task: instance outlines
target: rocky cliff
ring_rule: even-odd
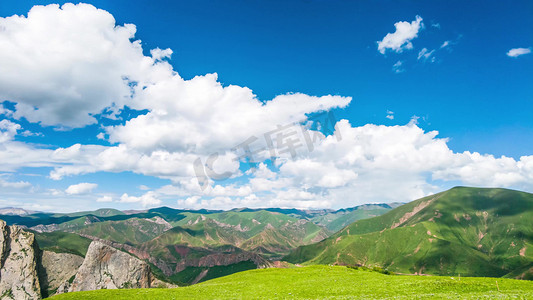
[[[67,253],[59,253],[48,251],[42,251],[41,258],[41,268],[40,277],[41,289],[43,297],[50,296],[57,292],[61,293],[68,292],[68,287],[66,291],[64,286],[68,286],[68,282],[73,279],[84,260],[83,256]]]
[[[85,258],[78,255],[67,253],[60,253],[39,250],[33,233],[27,232],[16,226],[7,226],[5,222],[0,219],[0,299],[38,299],[60,293],[101,289],[134,288],[148,288],[152,286],[163,287],[176,287],[158,280],[152,276],[150,268],[147,263],[125,252],[116,249],[99,241],[93,241],[88,248]]]
[[[5,222],[0,219],[0,299],[41,299],[36,254],[38,252],[33,233],[23,231],[19,226],[7,226]]]
[[[98,241],[93,241],[90,245],[83,263],[78,270],[71,284],[66,282],[62,289],[66,289],[65,285],[68,285],[68,292],[102,289],[133,288],[150,288],[152,280],[150,269],[147,263],[119,250],[111,247]]]

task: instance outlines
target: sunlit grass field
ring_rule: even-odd
[[[55,300],[70,299],[252,299],[293,298],[322,299],[326,298],[345,299],[351,298],[372,299],[425,299],[429,298],[448,299],[533,299],[533,282],[498,278],[489,278],[425,276],[387,275],[367,270],[355,269],[339,266],[310,266],[306,267],[283,269],[261,269],[242,272],[204,282],[196,285],[171,289],[158,289],[104,290],[84,292],[69,293],[51,297]]]

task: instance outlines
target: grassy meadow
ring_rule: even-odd
[[[326,298],[345,299],[353,298],[370,299],[527,299],[533,298],[533,282],[509,279],[496,278],[425,276],[387,275],[377,272],[340,266],[311,266],[306,267],[283,269],[259,269],[242,272],[218,278],[195,285],[171,289],[159,289],[103,290],[62,294],[51,298],[55,300],[78,299],[242,299],[304,298],[309,299],[322,299]]]

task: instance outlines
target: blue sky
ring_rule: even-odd
[[[458,184],[509,187],[532,191],[529,161],[533,144],[533,54],[508,56],[510,49],[531,49],[533,45],[533,4],[529,1],[383,1],[379,2],[363,1],[85,1],[113,15],[118,27],[128,23],[137,26],[133,40],[141,40],[144,57],[150,57],[150,48],[172,49],[172,56],[158,61],[169,66],[185,81],[214,72],[222,86],[248,87],[264,104],[278,95],[297,93],[312,96],[336,95],[351,98],[348,105],[323,104],[333,111],[337,120],[347,119],[350,129],[370,138],[388,129],[391,136],[406,135],[402,143],[408,143],[410,134],[426,136],[433,131],[439,132],[427,145],[442,144],[441,138],[447,138],[445,147],[454,154],[434,166],[410,171],[389,167],[413,154],[415,161],[435,161],[439,154],[413,151],[408,153],[382,152],[375,147],[404,148],[388,137],[389,144],[377,143],[365,147],[363,158],[385,156],[389,160],[381,182],[366,163],[331,167],[360,146],[356,143],[334,146],[347,150],[338,157],[308,153],[287,164],[275,166],[265,161],[264,167],[276,173],[267,177],[279,190],[265,191],[252,184],[244,166],[232,179],[213,183],[209,188],[226,187],[223,193],[201,192],[186,188],[187,174],[141,170],[130,163],[110,168],[90,166],[84,162],[106,148],[126,145],[128,149],[153,158],[154,152],[164,150],[184,164],[191,165],[182,155],[208,155],[213,151],[225,151],[232,142],[223,140],[203,149],[198,145],[205,140],[191,140],[191,144],[165,144],[168,138],[143,146],[124,130],[99,139],[97,135],[112,126],[124,126],[128,120],[165,108],[147,95],[136,104],[120,103],[135,109],[122,111],[117,120],[99,117],[104,103],[83,115],[97,115],[94,122],[71,123],[64,113],[50,119],[18,113],[4,114],[0,117],[22,128],[6,142],[20,142],[35,150],[65,148],[80,143],[83,155],[59,162],[46,154],[31,162],[25,161],[1,168],[4,190],[0,194],[2,204],[49,210],[74,210],[107,206],[133,208],[162,205],[186,207],[212,206],[224,208],[250,206],[344,207],[366,202],[405,201]],[[15,103],[30,103],[34,108],[49,109],[51,115],[58,110],[49,104],[68,100],[42,86],[34,90],[55,101],[40,101],[31,92],[25,95],[0,77],[0,89],[9,90],[0,95],[4,108],[16,112]],[[15,62],[5,68],[26,79],[24,71],[35,75],[18,89],[26,91],[50,78],[49,72],[61,83],[62,77],[49,68],[33,69],[14,59],[13,47],[6,50],[4,63]],[[422,19],[417,34],[395,49],[378,50],[378,43],[388,34],[394,34],[397,22],[415,22],[417,15]],[[92,90],[114,91],[116,87],[98,87],[98,81],[83,82],[84,74],[79,81],[69,81],[73,90],[80,88],[81,100],[68,109],[83,111],[87,103],[102,96],[82,92]],[[284,110],[288,117],[251,118],[246,127],[257,127],[255,131],[238,132],[242,125],[227,130],[237,136],[260,135],[277,124],[263,124],[269,120],[291,123],[293,114]],[[3,1],[0,5],[0,17],[26,15],[33,6],[64,2],[30,1]],[[69,66],[81,65],[88,78],[107,72],[108,64],[103,68],[85,68],[84,56],[67,55],[73,60],[57,60]],[[193,122],[208,137],[221,133],[200,116]],[[84,170],[53,178],[51,172],[65,165]],[[304,108],[305,98],[297,107],[278,104],[306,116],[319,108]],[[322,177],[313,178],[297,173],[312,165],[320,170]],[[25,55],[38,55],[39,44],[30,47],[19,51]],[[93,184],[73,193],[66,193],[67,189],[82,183]],[[360,183],[340,182],[331,179],[340,174]],[[72,24],[73,34],[95,24]],[[1,39],[23,48],[12,36],[0,35]],[[6,23],[4,27],[19,31],[19,37],[30,33]],[[217,107],[221,115],[230,116],[231,107]],[[462,156],[465,151],[481,155],[482,159]],[[42,53],[54,53],[58,48],[43,46]],[[67,32],[46,31],[50,39]],[[84,150],[87,145],[101,145],[99,150]],[[363,127],[367,124],[384,125],[383,129]],[[389,189],[391,193],[379,193],[376,189]],[[502,155],[515,161],[498,160]],[[201,95],[205,89],[190,90]],[[107,203],[95,202],[105,196]],[[249,123],[255,120],[264,122],[260,125]],[[109,105],[115,94],[109,92]],[[144,128],[137,124],[134,133]],[[35,134],[22,134],[26,129]],[[344,196],[357,194],[350,200]],[[414,125],[413,116],[419,117]]]

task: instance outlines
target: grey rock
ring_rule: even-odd
[[[0,299],[41,299],[40,287],[37,269],[36,250],[35,236],[31,233],[24,231],[19,226],[7,226],[5,222],[0,219]]]
[[[151,275],[150,268],[147,263],[132,256],[98,241],[93,241],[89,247],[85,258],[68,290],[70,292],[103,289],[134,288],[149,288],[152,280]]]
[[[59,253],[48,251],[43,251],[41,259],[42,271],[41,275],[42,277],[41,283],[42,289],[48,291],[49,295],[53,294],[55,292],[62,293],[68,291],[69,283],[73,278],[84,261],[84,257],[68,253]]]

